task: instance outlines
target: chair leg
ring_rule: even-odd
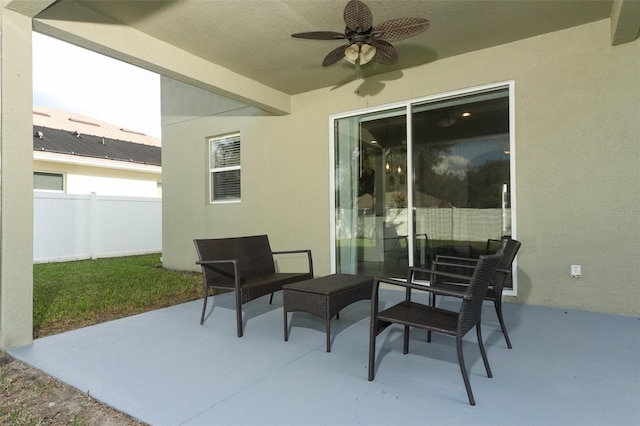
[[[376,320],[372,315],[370,322],[370,329],[369,352],[368,375],[368,381],[373,381],[375,374],[375,348],[377,331],[376,328]]]
[[[478,340],[481,353],[485,367],[485,369],[489,378],[492,378],[492,374],[484,346],[481,331],[481,325],[479,322],[476,326],[477,338]]]
[[[206,308],[208,296],[208,290],[205,285],[204,298],[203,307],[201,316],[200,325],[203,325],[205,317]]]
[[[512,347],[512,345],[510,341],[504,321],[503,317],[501,304],[501,300],[497,297],[494,301],[494,305],[504,337],[508,347],[510,350]]]
[[[458,358],[459,364],[463,378],[470,405],[475,406],[475,402],[471,388],[469,380],[464,361],[462,349],[462,337],[456,337],[456,341]]]
[[[270,304],[272,304],[273,298],[274,293],[272,292],[270,295],[269,305]]]
[[[429,299],[430,305],[431,307],[435,307],[436,303],[436,298],[435,294],[431,293],[430,292]],[[427,333],[427,342],[431,342],[431,338],[432,334],[430,330],[428,330]]]

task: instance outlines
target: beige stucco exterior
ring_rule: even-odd
[[[164,196],[163,258],[166,268],[193,269],[196,258],[191,239],[198,237],[217,237],[267,233],[277,249],[305,247],[312,248],[316,275],[330,273],[330,206],[329,115],[503,81],[515,82],[515,111],[517,238],[524,243],[518,259],[518,302],[640,316],[640,266],[640,131],[640,122],[636,118],[640,96],[640,42],[610,46],[610,24],[607,20],[439,61],[403,71],[400,79],[393,75],[293,96],[291,114],[277,117],[190,117],[181,121],[163,116]],[[242,202],[237,204],[209,205],[207,199],[207,137],[240,130],[242,141]],[[570,279],[571,263],[582,264],[583,278]],[[385,87],[375,95],[362,96],[353,92],[370,93],[373,84],[381,81]],[[173,83],[163,79],[163,91]],[[175,95],[173,103],[186,101]]]
[[[32,340],[33,243],[32,145],[23,142],[30,139],[32,133],[31,54],[31,19],[4,8],[0,12],[0,199],[0,348],[6,348],[28,343]]]
[[[196,112],[171,81],[163,78],[163,262],[167,269],[196,270],[192,238],[268,233],[274,249],[312,248],[317,276],[331,272],[329,115],[503,81],[515,82],[516,237],[524,243],[518,258],[518,302],[640,316],[640,156],[638,108],[640,96],[640,40],[612,46],[610,21],[605,20],[427,64],[388,75],[292,96],[259,85],[127,27],[71,17],[66,19],[32,22],[41,31],[117,57],[187,83],[216,92],[279,115],[265,116],[250,107],[231,114],[214,116],[211,111]],[[34,8],[20,13],[3,7],[0,11],[0,348],[6,348],[29,343],[32,331],[32,146],[23,142],[30,139],[32,130],[31,53],[32,16],[53,1],[11,2],[15,8]],[[240,130],[242,137],[242,203],[209,205],[207,195],[207,137]],[[582,263],[583,278],[569,279],[569,264]],[[189,114],[174,114],[182,102]]]

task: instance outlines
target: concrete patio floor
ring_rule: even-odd
[[[273,305],[268,305],[268,296],[245,304],[245,334],[241,339],[236,336],[233,293],[214,297],[204,326],[199,325],[201,300],[36,340],[32,345],[10,349],[9,354],[150,425],[401,425],[447,424],[562,425],[640,425],[640,320],[635,318],[529,305],[504,304],[504,314],[514,349],[507,349],[491,304],[485,304],[483,315],[483,335],[494,378],[486,378],[474,332],[465,336],[465,358],[477,406],[469,406],[451,337],[437,335],[427,344],[425,332],[413,331],[409,355],[402,355],[402,327],[392,327],[378,337],[375,381],[367,381],[370,301],[359,301],[342,311],[340,320],[332,321],[332,353],[325,352],[324,322],[308,314],[295,313],[290,316],[290,341],[283,341],[282,294],[275,294]],[[402,299],[403,293],[385,289],[380,299],[390,303]],[[456,307],[453,301],[445,300],[443,306]]]

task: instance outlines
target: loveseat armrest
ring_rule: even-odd
[[[238,259],[220,259],[216,260],[199,260],[194,263],[208,269],[215,270],[215,265],[231,264],[233,268],[233,274],[234,286],[236,290],[239,290],[241,282],[240,273],[238,267]],[[220,272],[219,270],[215,272]]]
[[[276,251],[272,251],[273,256],[274,255],[293,254],[307,254],[309,273],[310,273],[312,278],[313,278],[313,266],[312,253],[310,249],[300,249],[298,250],[294,250]]]
[[[195,262],[196,264],[200,265],[204,265],[221,264],[228,263],[237,264],[237,259],[225,259],[221,260],[199,260]]]

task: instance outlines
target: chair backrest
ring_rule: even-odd
[[[498,270],[505,270],[509,272],[498,272],[495,277],[492,285],[497,297],[501,297],[503,286],[507,279],[511,275],[512,265],[521,246],[521,242],[514,239],[508,238],[502,250],[503,252],[503,256],[498,266]]]
[[[236,259],[241,274],[240,279],[246,279],[275,272],[275,264],[267,235],[212,239],[198,239],[194,240],[200,261],[217,260],[225,260]],[[233,268],[229,265],[223,265],[218,268],[203,268],[207,284],[219,286],[233,286]]]
[[[465,293],[465,297],[461,305],[460,314],[458,321],[458,334],[463,335],[473,327],[480,321],[483,303],[487,290],[493,279],[497,268],[503,256],[502,250],[492,255],[488,255],[480,256],[478,262]]]

